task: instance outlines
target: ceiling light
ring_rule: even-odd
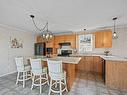
[[[114,28],[113,37],[112,35],[113,39],[117,39],[118,38],[115,27],[116,22],[117,18],[118,17],[114,17],[112,20],[114,21]]]
[[[37,30],[42,32],[41,35],[43,39],[44,42],[48,42],[52,40],[53,36],[53,33],[48,30],[48,21],[42,29],[40,29],[38,28],[34,20],[35,15],[34,17],[34,15],[30,15],[30,16],[32,19],[34,25]]]

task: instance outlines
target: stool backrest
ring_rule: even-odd
[[[63,73],[62,66],[62,61],[56,60],[47,60],[49,73],[50,77],[56,76],[62,74]]]
[[[25,66],[24,68],[24,66],[23,57],[16,57],[15,60],[16,65],[17,69],[17,71],[20,71],[18,72],[23,71],[24,71]]]
[[[38,75],[42,74],[42,68],[41,59],[30,59],[31,66],[32,70],[32,72],[34,75]]]

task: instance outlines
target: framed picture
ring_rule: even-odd
[[[11,48],[23,48],[23,43],[22,39],[14,37],[9,38],[11,39],[10,44],[11,44]]]
[[[79,51],[80,53],[84,53],[87,52],[92,51],[93,46],[92,43],[92,34],[89,34],[85,35],[79,35]]]

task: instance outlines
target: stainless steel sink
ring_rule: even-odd
[[[114,56],[105,56],[105,58],[112,58],[116,56]]]

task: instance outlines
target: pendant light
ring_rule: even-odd
[[[112,35],[113,39],[117,39],[118,37],[116,31],[115,27],[116,28],[115,24],[116,24],[117,17],[115,17],[112,19],[114,22],[114,28],[113,37]]]
[[[41,35],[43,39],[43,41],[47,43],[51,41],[53,37],[53,33],[52,32],[48,30],[48,21],[42,29],[40,29],[38,28],[34,20],[35,15],[34,17],[34,15],[30,15],[30,16],[32,19],[34,25],[37,30],[42,32]]]

